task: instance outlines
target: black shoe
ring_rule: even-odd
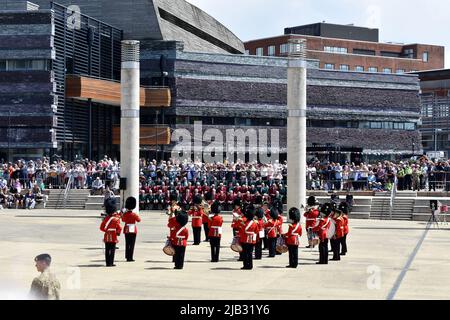
[[[340,253],[341,256],[345,256],[347,254],[345,253]]]
[[[106,267],[115,267],[117,265],[113,264],[111,265],[106,265]]]
[[[287,268],[296,268],[290,265],[284,267]]]
[[[339,261],[341,260],[337,258],[334,258],[330,259],[330,261]]]
[[[175,267],[172,269],[180,270],[184,268],[181,267]]]
[[[309,245],[304,248],[313,248],[311,247],[313,246]]]
[[[316,264],[326,264],[323,262],[316,262]]]
[[[275,255],[271,256],[270,254],[268,257],[269,258],[275,258]]]
[[[130,260],[127,260],[127,262],[134,262],[136,260],[132,259],[128,259]]]

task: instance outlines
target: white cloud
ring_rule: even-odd
[[[284,28],[299,25],[324,21],[341,24],[353,24],[368,27],[376,27],[380,29],[380,40],[408,43],[420,43],[440,45],[446,46],[446,67],[450,68],[450,20],[448,16],[450,9],[450,1],[434,0],[412,0],[406,1],[398,0],[263,0],[187,0],[195,5],[204,10],[220,21],[244,41],[278,35],[284,33]]]

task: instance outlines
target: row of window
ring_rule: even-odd
[[[12,71],[33,70],[49,70],[50,68],[50,61],[48,60],[39,60],[24,59],[20,60],[0,60],[0,71]]]
[[[255,126],[284,127],[288,124],[286,119],[258,119],[223,117],[205,117],[183,116],[177,116],[176,119],[169,117],[167,119],[169,124],[193,124],[197,121],[201,121],[203,125],[218,125],[241,126]],[[313,120],[309,119],[307,122],[307,127],[328,128],[343,128],[366,129],[379,129],[402,130],[416,130],[416,124],[409,122],[397,122],[387,121],[383,122],[371,121],[359,121],[337,120]]]
[[[348,54],[348,48],[340,47],[328,46],[324,46],[324,52],[335,53]],[[376,50],[357,49],[353,49],[352,54],[376,56]],[[381,56],[390,57],[395,57],[400,58],[402,57],[399,53],[391,52],[381,51]],[[268,56],[276,56],[276,45],[269,45],[267,49]],[[289,50],[289,45],[286,43],[280,45],[280,54],[287,54]],[[403,57],[408,58],[414,58],[414,49],[406,49]],[[256,56],[264,56],[264,48],[259,46],[256,50]],[[429,52],[425,51],[422,55],[422,62],[429,62]],[[246,50],[246,54],[250,54],[249,50]]]
[[[335,70],[336,68],[335,64],[329,63],[325,63],[324,65],[324,69],[329,70]],[[344,71],[350,71],[350,66],[346,64],[342,64],[339,66],[339,70]],[[355,66],[354,70],[358,72],[366,72],[365,67],[363,66]],[[383,68],[381,73],[392,74],[394,69],[390,68]],[[367,70],[369,72],[375,73],[379,72],[379,71],[378,67],[368,67]],[[397,69],[395,72],[398,74],[403,74],[407,71],[404,69]],[[415,72],[418,70],[411,70],[411,72]]]

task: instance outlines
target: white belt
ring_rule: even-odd
[[[116,229],[107,229],[107,231],[116,231]]]
[[[127,224],[127,226],[135,226],[137,224]]]
[[[200,216],[193,216],[192,218],[194,219],[195,218],[203,218]]]
[[[179,239],[184,239],[186,237],[182,236],[175,236]]]
[[[306,219],[306,221],[315,221],[317,219],[313,219],[309,218],[311,219]]]
[[[220,228],[222,227],[216,226],[211,226],[211,228],[215,229]]]

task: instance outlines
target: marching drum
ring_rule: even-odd
[[[163,249],[163,251],[166,255],[170,256],[174,256],[175,254],[175,250],[172,245],[170,240],[167,240]]]
[[[233,238],[230,248],[235,252],[237,252],[239,253],[243,251],[241,244],[240,246],[239,237],[237,236]]]
[[[280,237],[277,239],[276,250],[278,253],[286,253],[288,251],[288,247],[285,242],[285,239],[282,237]]]
[[[328,239],[332,239],[335,234],[336,228],[334,220],[330,218],[329,220],[330,224],[329,228],[327,230],[327,237]]]

